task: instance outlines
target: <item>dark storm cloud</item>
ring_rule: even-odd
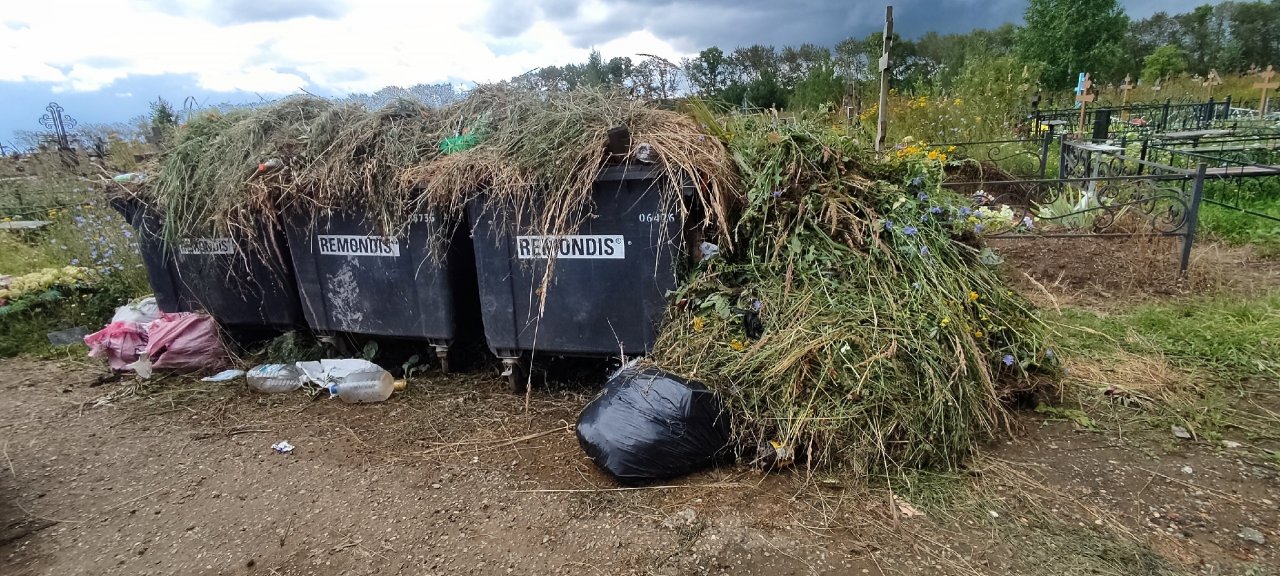
[[[847,0],[699,0],[603,0],[606,9],[604,18],[583,20],[573,0],[546,2],[519,0],[492,7],[487,19],[488,31],[499,37],[518,36],[538,20],[546,20],[565,33],[577,47],[592,47],[643,29],[685,51],[695,51],[713,45],[728,49],[752,44],[795,45],[806,43],[832,45],[847,37],[862,37],[883,27],[884,4],[879,2],[851,2]],[[894,0],[895,31],[910,39],[931,30],[943,33],[966,32],[976,28],[993,28],[1007,22],[1020,22],[1027,0]],[[1187,11],[1205,0],[1122,0],[1131,17],[1143,18],[1158,10],[1173,12]]]

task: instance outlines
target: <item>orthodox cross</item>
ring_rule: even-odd
[[[1272,65],[1268,65],[1266,69],[1260,75],[1262,81],[1254,84],[1252,87],[1262,89],[1260,114],[1265,117],[1268,107],[1268,90],[1272,90],[1280,88],[1280,84],[1272,80],[1275,76],[1275,72]]]
[[[51,102],[46,108],[46,113],[39,119],[39,123],[46,128],[54,131],[60,149],[67,150],[71,148],[68,133],[68,129],[74,129],[78,124],[76,120],[68,115],[64,115],[64,108],[55,102]]]
[[[1087,72],[1080,86],[1080,93],[1075,97],[1076,102],[1080,104],[1080,111],[1078,123],[1078,130],[1083,133],[1087,104],[1094,101],[1096,96],[1090,92],[1093,86],[1090,76]]]

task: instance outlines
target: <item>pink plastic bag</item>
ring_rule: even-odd
[[[99,331],[84,337],[84,341],[90,348],[89,357],[106,357],[112,370],[125,370],[129,364],[139,359],[147,344],[147,334],[141,325],[134,322],[120,321],[111,323]]]
[[[185,312],[172,314],[166,313],[149,325],[146,352],[153,370],[185,372],[218,369],[227,365],[227,355],[220,339],[216,322],[206,314]]]

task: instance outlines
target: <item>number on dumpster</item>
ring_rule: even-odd
[[[675,213],[643,213],[638,216],[638,221],[645,223],[669,223],[675,221]]]

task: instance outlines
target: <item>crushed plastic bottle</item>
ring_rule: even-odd
[[[246,373],[246,379],[249,387],[260,392],[269,393],[282,393],[296,390],[302,386],[302,372],[294,366],[285,364],[268,364],[254,367]]]
[[[331,398],[336,397],[347,403],[367,403],[385,401],[397,387],[394,377],[388,372],[375,364],[364,360],[350,359],[322,360],[318,362],[299,362],[298,367],[303,373],[304,377],[328,390]]]

